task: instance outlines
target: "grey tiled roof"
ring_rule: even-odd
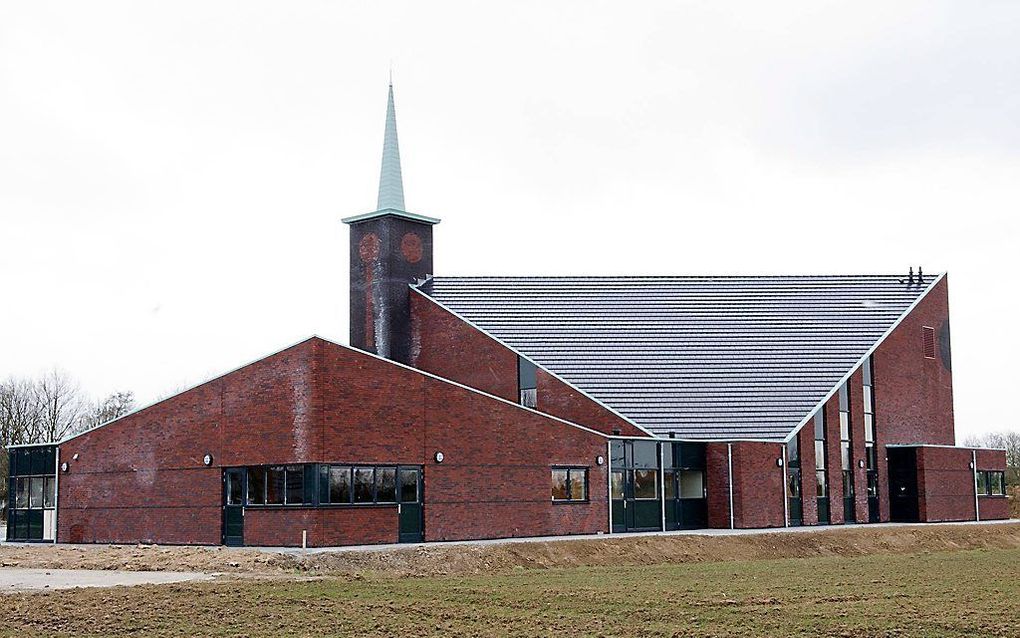
[[[421,287],[422,292],[645,429],[661,436],[674,431],[678,437],[696,439],[756,438],[781,439],[788,435],[936,279],[927,276],[924,285],[901,283],[903,276],[737,276],[733,277],[558,277],[547,278],[437,277]]]

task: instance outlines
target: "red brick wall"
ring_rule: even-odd
[[[924,358],[922,348],[922,326],[934,327],[939,341],[937,350],[942,347],[940,331],[949,316],[947,279],[942,279],[878,348],[873,356],[876,409],[878,424],[878,436],[883,446],[890,443],[907,444],[919,443],[951,445],[955,444],[952,392],[952,373],[944,367],[939,353],[934,360]]]
[[[422,370],[515,402],[519,400],[517,356],[513,351],[473,327],[422,294],[412,290],[411,295],[411,365]]]
[[[707,443],[706,448],[706,480],[708,528],[730,528],[728,446],[724,443]]]
[[[783,456],[782,444],[750,442],[737,442],[732,445],[733,455],[733,490],[735,526],[739,528],[785,527],[785,510],[784,491],[785,469],[777,465],[777,460]]]
[[[919,519],[924,522],[953,521],[975,520],[974,501],[974,481],[973,472],[969,465],[972,459],[971,449],[958,448],[919,447],[917,451],[918,481],[918,490],[920,495]]]
[[[978,504],[981,520],[999,520],[1009,518],[1009,504],[1006,497],[994,496],[981,496]],[[976,450],[976,470],[1006,471],[1006,456],[1003,450],[988,450]]]
[[[221,532],[221,467],[269,463],[319,462],[423,465],[425,490],[425,539],[440,540],[547,534],[593,533],[607,529],[605,466],[596,465],[596,457],[607,454],[604,437],[386,361],[318,339],[312,339],[61,445],[61,455],[72,467],[60,476],[58,539],[64,542],[138,542],[219,544]],[[302,528],[308,530],[310,546],[396,541],[397,520],[394,506],[379,507],[246,509],[245,543],[261,545],[298,545]],[[553,504],[549,495],[551,465],[588,466],[590,503]],[[201,458],[212,453],[214,467],[204,468]],[[447,457],[441,465],[432,460],[438,450]]]
[[[579,391],[540,368],[537,372],[537,393],[538,397],[537,408],[541,411],[608,434],[618,433],[624,436],[648,436],[645,432],[636,427]]]
[[[420,369],[514,402],[518,401],[518,370],[517,355],[510,349],[465,322],[423,294],[413,292],[411,298],[412,324],[412,365]],[[538,410],[611,435],[617,429],[623,436],[647,436],[644,432],[555,376],[540,368],[537,375]]]
[[[818,521],[818,513],[816,493],[817,489],[817,481],[815,463],[814,434],[814,424],[813,419],[797,434],[800,444],[800,454],[803,525],[816,525]]]

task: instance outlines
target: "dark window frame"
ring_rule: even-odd
[[[975,473],[975,490],[978,496],[982,497],[999,498],[1007,498],[1007,491],[1005,481],[1005,472],[1000,470],[977,470]],[[995,493],[995,485],[1002,488],[1000,493]]]
[[[550,479],[558,471],[567,471],[566,484],[565,483],[567,498],[557,498],[554,492],[551,496],[552,503],[589,503],[589,468],[585,466],[559,465],[550,466]],[[582,481],[584,492],[584,498],[574,498],[572,495],[572,487],[574,474],[579,472],[582,473]]]

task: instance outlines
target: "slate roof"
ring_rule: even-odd
[[[904,283],[904,276],[858,276],[609,277],[435,277],[419,287],[421,292],[650,432],[690,439],[783,439],[793,431],[896,322],[941,276],[926,277],[924,285]]]

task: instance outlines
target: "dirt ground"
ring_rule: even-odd
[[[356,576],[366,574],[421,577],[506,572],[518,569],[540,569],[698,563],[726,561],[925,553],[982,549],[1020,549],[1020,523],[988,525],[928,525],[870,528],[865,527],[837,528],[807,533],[780,533],[739,536],[639,536],[483,545],[434,545],[367,552],[331,552],[300,554],[286,554],[240,549],[124,545],[68,546],[0,546],[0,567],[153,571],[186,571],[270,576],[305,575]]]

